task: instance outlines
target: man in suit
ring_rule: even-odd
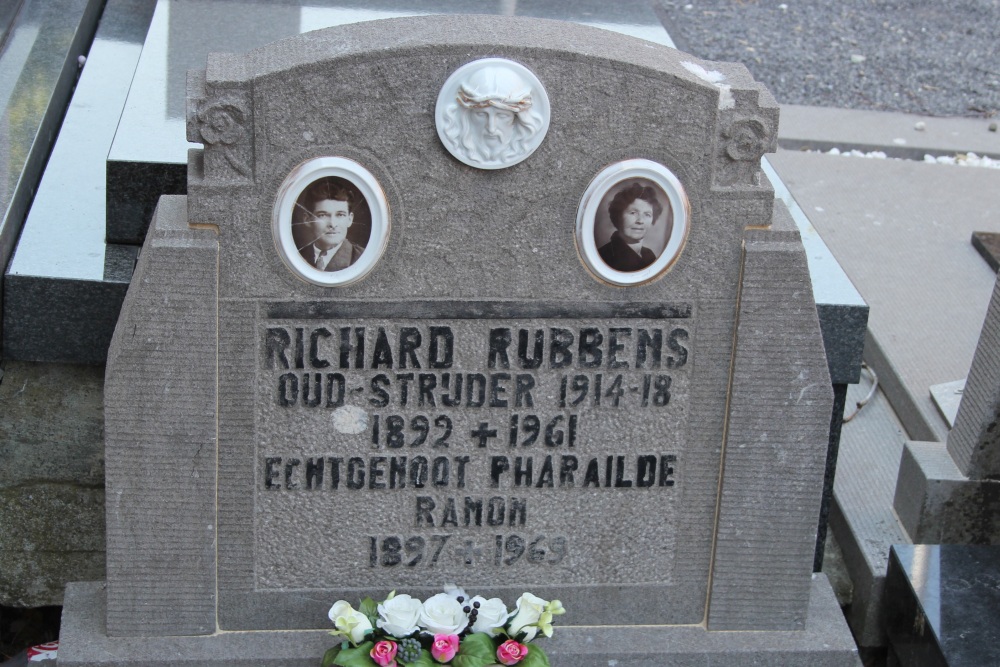
[[[608,243],[598,248],[598,254],[609,267],[617,271],[632,272],[646,268],[656,260],[656,253],[643,245],[644,238],[652,225],[658,220],[663,210],[653,188],[635,182],[617,193],[609,205],[609,215],[616,230]]]
[[[307,244],[300,248],[300,253],[309,264],[320,271],[336,271],[344,269],[355,263],[365,250],[365,247],[347,240],[347,232],[354,220],[353,203],[349,191],[322,179],[305,191],[300,199],[307,211],[303,227],[306,237]]]

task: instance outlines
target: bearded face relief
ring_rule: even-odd
[[[550,112],[548,97],[540,82],[530,70],[513,61],[496,58],[488,58],[469,63],[459,68],[448,78],[439,95],[435,114],[438,133],[443,144],[455,158],[468,165],[482,169],[499,169],[513,166],[530,156],[540,145],[548,129]]]

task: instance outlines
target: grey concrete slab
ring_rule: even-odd
[[[5,17],[5,35],[0,53],[0,216],[0,268],[7,265],[35,190],[77,74],[77,58],[85,52],[93,34],[102,3],[97,0],[25,0],[21,3],[5,3],[5,9],[0,10],[0,18]]]
[[[103,364],[111,332],[134,266],[135,251],[105,245],[104,165],[138,60],[155,0],[113,0],[108,3],[34,201],[6,276],[4,288],[4,352],[13,359],[45,361],[66,361]]]
[[[828,150],[835,147],[845,150],[856,149],[864,151],[881,150],[891,157],[921,160],[927,153],[934,156],[973,152],[981,156],[1000,157],[1000,132],[990,130],[991,125],[995,128],[996,119],[918,116],[913,114],[786,104],[782,105],[779,144],[782,148],[793,149]]]
[[[1000,171],[901,161],[870,160],[781,150],[770,160],[871,309],[865,357],[877,370],[887,395],[913,439],[943,440],[948,428],[930,398],[929,386],[966,377],[975,348],[995,277],[968,241],[973,230],[1000,230]]]
[[[863,407],[854,418],[844,424],[841,435],[837,475],[834,485],[834,501],[830,519],[830,529],[841,549],[844,565],[853,584],[853,597],[846,615],[859,644],[866,647],[883,645],[885,640],[882,619],[881,599],[890,545],[911,542],[892,510],[893,494],[902,450],[907,437],[902,424],[896,417],[884,394],[879,390],[870,402]],[[860,383],[849,387],[846,414],[850,415],[871,389],[871,381],[867,378]]]

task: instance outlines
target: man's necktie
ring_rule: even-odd
[[[316,260],[316,268],[321,271],[325,270],[326,266],[330,259],[330,253],[329,249],[320,252]]]

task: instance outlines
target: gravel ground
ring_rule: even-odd
[[[994,117],[1000,112],[1000,0],[825,0],[810,2],[791,0],[660,0],[668,31],[680,49],[709,60],[740,61],[784,103],[913,113],[934,116]]]

